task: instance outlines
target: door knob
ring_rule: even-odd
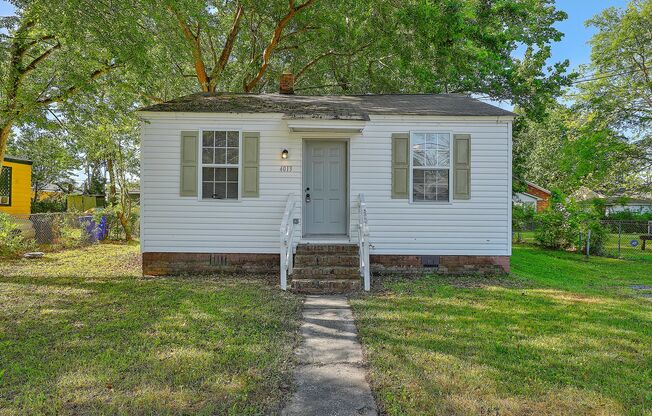
[[[311,202],[311,198],[309,193],[307,193],[305,197],[305,201],[306,203],[310,203]]]

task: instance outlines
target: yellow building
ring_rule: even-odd
[[[29,215],[31,212],[31,188],[32,162],[28,160],[9,156],[5,156],[0,175],[0,212],[3,212],[14,215]]]

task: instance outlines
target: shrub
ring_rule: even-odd
[[[652,213],[640,213],[632,211],[626,210],[625,211],[615,212],[608,215],[606,219],[612,220],[633,221],[639,221],[643,222],[652,221]]]
[[[16,256],[22,252],[25,248],[25,243],[20,231],[20,229],[14,218],[7,214],[0,212],[0,257],[11,257]]]
[[[536,226],[535,235],[535,239],[538,244],[545,248],[558,249],[567,248],[571,246],[574,240],[571,225],[569,221],[570,215],[566,208],[561,204],[554,204],[552,208],[535,215]]]
[[[52,196],[36,202],[32,201],[31,208],[32,206],[32,213],[41,213],[62,212],[66,212],[66,201],[65,196]]]
[[[587,233],[591,229],[591,238],[590,249],[592,254],[602,254],[607,236],[607,230],[600,222],[598,212],[592,207],[571,202],[565,205],[560,203],[554,204],[552,208],[535,216],[537,225],[535,233],[535,239],[539,245],[548,248],[557,249],[578,248],[583,251],[585,250]]]
[[[119,218],[119,212],[122,211],[122,206],[109,204],[103,209],[96,209],[94,215],[94,219],[99,225],[104,216],[106,223],[106,228],[108,232],[106,238],[110,240],[120,240],[125,238],[124,230]],[[133,206],[129,216],[127,219],[132,235],[138,231],[137,226],[139,218],[139,206]]]
[[[89,240],[87,233],[78,225],[73,225],[65,223],[62,226],[59,230],[60,237],[57,242],[57,245],[64,249],[68,249],[77,248],[81,247],[87,244]]]

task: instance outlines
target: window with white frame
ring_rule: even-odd
[[[202,163],[201,170],[202,194],[202,199],[238,199],[239,195],[239,172],[240,150],[240,135],[238,131],[222,131],[204,130],[202,133],[202,154],[201,159]]]
[[[411,152],[412,202],[448,202],[450,198],[450,187],[451,145],[451,135],[447,133],[425,132],[412,132],[411,137]]]

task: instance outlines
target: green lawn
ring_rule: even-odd
[[[512,259],[512,276],[503,278],[460,278],[432,276],[412,281],[387,283],[385,292],[351,299],[357,323],[370,366],[370,379],[381,406],[390,415],[633,415],[652,415],[652,300],[644,299],[627,286],[634,284],[652,285],[652,262],[628,261],[593,257],[588,263],[576,254],[545,251],[531,247],[516,247]]]
[[[120,245],[101,245],[88,248],[49,254],[42,260],[0,261],[0,415],[77,414],[266,414],[276,411],[291,382],[292,350],[297,341],[301,299],[270,288],[258,281],[189,278],[141,279],[138,246]]]

